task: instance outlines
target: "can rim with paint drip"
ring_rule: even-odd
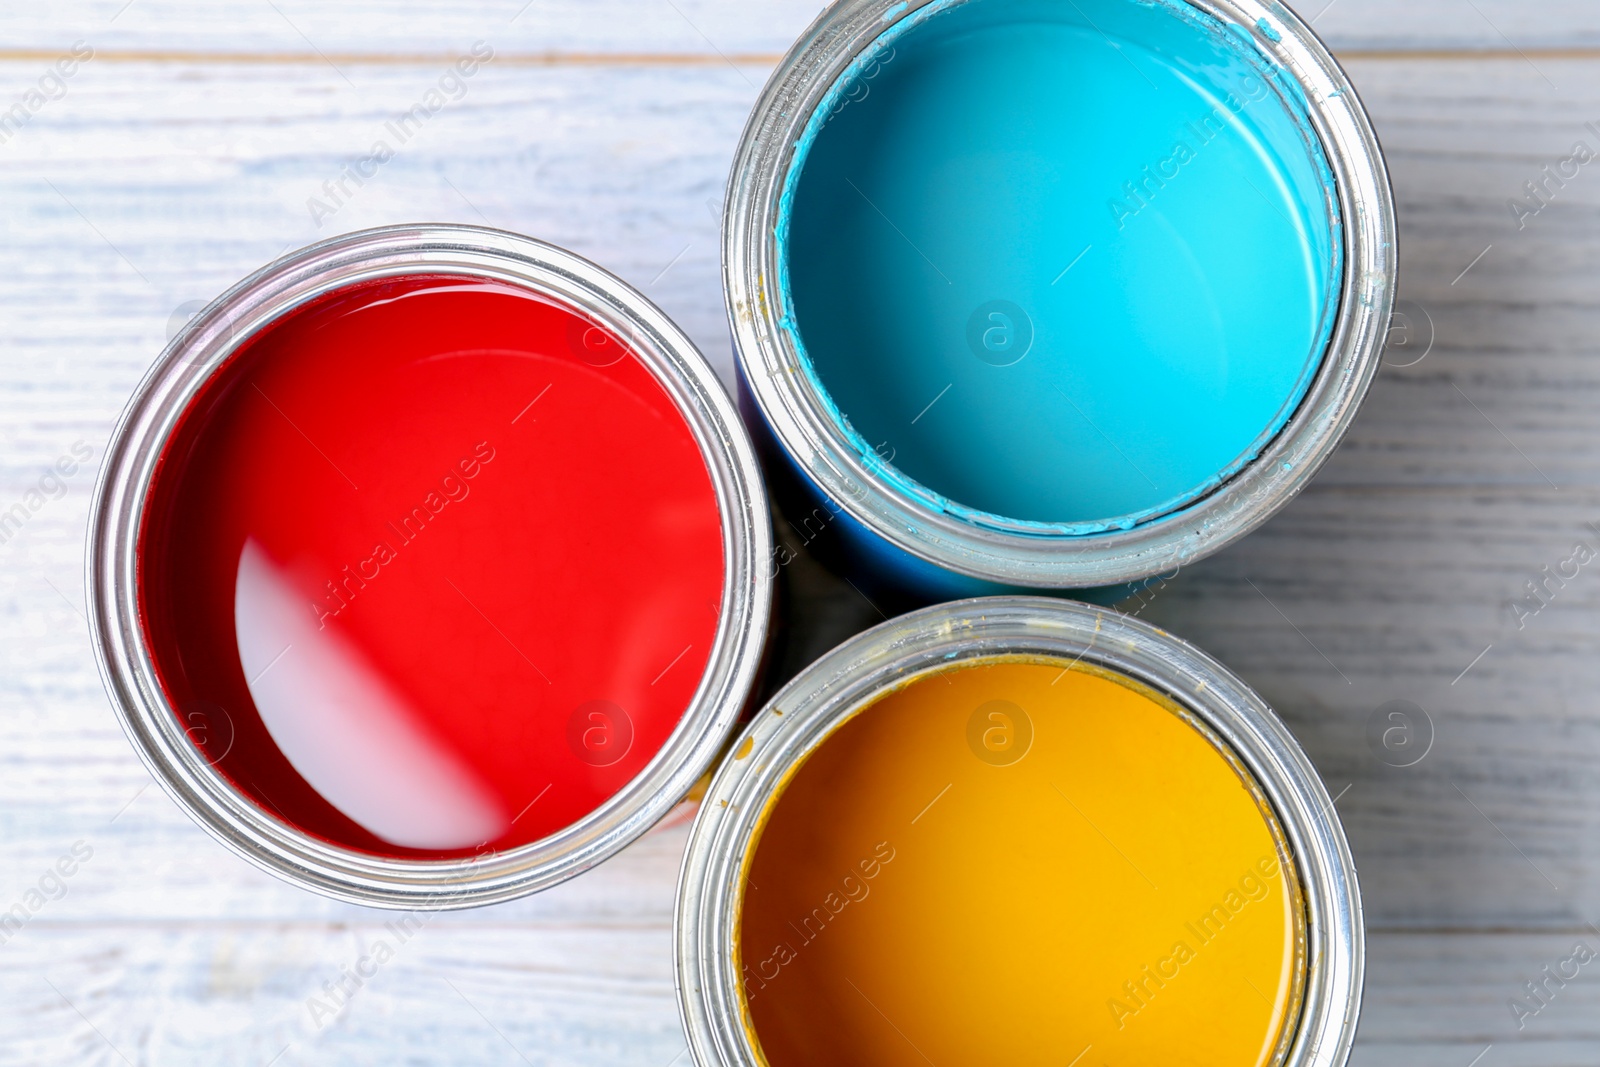
[[[1186,5],[1218,23],[1280,72],[1302,105],[1332,174],[1342,236],[1343,265],[1330,337],[1303,398],[1280,430],[1244,466],[1186,505],[1129,527],[1084,532],[1018,523],[952,506],[931,489],[918,490],[842,423],[795,340],[783,257],[778,236],[791,176],[810,127],[845,82],[883,57],[883,44],[898,27],[954,6],[946,0],[845,0],[828,8],[789,51],[767,84],[748,122],[731,172],[723,220],[724,284],[743,384],[758,420],[812,497],[841,518],[840,528],[869,562],[860,569],[896,571],[902,583],[944,596],[1022,588],[1090,588],[1143,580],[1198,560],[1255,530],[1304,488],[1347,432],[1379,364],[1393,299],[1396,262],[1393,196],[1377,138],[1348,78],[1310,28],[1281,6],[1246,0],[1194,0]]]

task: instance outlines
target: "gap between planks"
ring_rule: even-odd
[[[103,63],[147,63],[201,65],[315,65],[418,66],[452,63],[465,53],[356,53],[195,51],[147,49],[106,49],[95,51],[94,60]],[[495,66],[632,66],[699,67],[732,66],[774,67],[784,58],[779,53],[708,53],[542,52],[538,53],[501,53],[493,57]],[[1339,60],[1376,61],[1499,61],[1531,59],[1566,60],[1600,59],[1600,47],[1550,48],[1533,47],[1521,49],[1333,49]],[[51,62],[61,57],[61,49],[15,48],[0,50],[0,62]]]

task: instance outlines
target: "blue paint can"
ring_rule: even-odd
[[[1309,29],[1281,6],[1235,0],[845,0],[827,9],[781,63],[756,106],[735,160],[724,223],[725,280],[748,416],[767,437],[778,494],[797,530],[821,524],[848,573],[923,596],[950,597],[1012,588],[1081,589],[1141,582],[1211,553],[1255,528],[1297,493],[1337,446],[1376,370],[1392,303],[1395,268],[1394,211],[1379,145],[1348,79]]]

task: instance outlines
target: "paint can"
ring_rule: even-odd
[[[696,347],[656,306],[616,277],[572,253],[516,234],[457,225],[416,225],[355,232],[292,253],[252,274],[212,302],[175,337],[139,388],[114,432],[89,531],[87,577],[93,640],[110,698],[137,753],[179,806],[234,853],[292,883],[344,901],[384,907],[458,908],[510,899],[572,877],[625,847],[679,803],[710,765],[745,706],[761,661],[771,602],[769,516],[755,457],[731,400]]]
[[[1309,27],[1281,5],[1247,0],[1096,0],[1088,5],[1016,0],[843,0],[828,7],[782,60],[757,102],[734,160],[723,219],[724,281],[748,419],[769,448],[774,491],[796,526],[826,525],[846,574],[932,599],[1024,589],[1086,589],[1141,581],[1202,558],[1257,528],[1305,487],[1348,430],[1377,368],[1392,305],[1397,256],[1392,196],[1378,140],[1348,78]]]
[[[919,610],[849,639],[789,683],[750,724],[711,784],[691,833],[678,888],[674,949],[680,1008],[694,1060],[700,1067],[815,1062],[832,1041],[870,1050],[871,1062],[966,1062],[982,1048],[1009,1062],[1067,1062],[1094,1047],[1092,1062],[1160,1062],[1161,1039],[1209,1061],[1335,1067],[1348,1061],[1364,982],[1364,929],[1355,868],[1334,806],[1310,762],[1268,705],[1236,676],[1195,647],[1129,616],[1057,598],[1020,596],[969,599]],[[1236,1056],[1219,1046],[1195,1052],[1194,1040],[1217,1041],[1237,1011]],[[1258,816],[1271,833],[1229,836]],[[1281,974],[1279,996],[1250,978]],[[1247,861],[1269,836],[1276,856]],[[1005,688],[1032,685],[1033,699]]]

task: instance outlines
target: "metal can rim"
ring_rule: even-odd
[[[747,1036],[738,975],[732,970],[741,868],[767,805],[790,771],[850,717],[895,684],[961,660],[1027,652],[1083,662],[1128,676],[1175,700],[1217,734],[1245,765],[1274,808],[1292,851],[1306,909],[1306,985],[1297,1027],[1281,1067],[1344,1067],[1353,1046],[1364,980],[1364,925],[1354,862],[1331,798],[1308,758],[1275,713],[1249,686],[1202,650],[1143,621],[1106,609],[1051,597],[999,595],[937,605],[885,622],[839,645],[787,684],[743,731],[735,755],[720,766],[696,816],[682,863],[675,909],[674,952],[679,1009],[694,1060],[700,1067],[759,1067],[763,1062]]]
[[[1281,4],[1259,0],[1174,0],[1238,28],[1252,45],[1293,78],[1332,170],[1342,216],[1345,261],[1332,333],[1307,393],[1282,429],[1242,469],[1190,504],[1128,528],[1081,535],[1005,529],[969,521],[885,485],[873,462],[852,446],[800,370],[800,357],[781,322],[781,271],[773,235],[784,185],[801,133],[833,85],[890,27],[932,5],[961,4],[970,0],[841,0],[825,10],[785,55],[765,86],[747,122],[731,169],[723,213],[723,273],[730,327],[744,378],[764,421],[806,476],[851,516],[877,536],[920,559],[962,575],[1010,587],[1087,588],[1140,580],[1207,556],[1258,528],[1302,490],[1343,439],[1380,364],[1394,298],[1397,240],[1392,190],[1376,134],[1349,78],[1311,28]]]
[[[696,346],[662,311],[623,280],[575,254],[526,236],[476,226],[424,224],[381,227],[335,237],[285,255],[241,280],[203,309],[175,336],[136,390],[115,427],[96,488],[87,541],[86,578],[91,636],[104,684],[123,728],[150,773],[199,825],[238,856],[294,884],[349,903],[395,908],[457,909],[512,899],[568,879],[618,852],[667,813],[712,763],[748,700],[760,662],[771,609],[771,533],[764,489],[753,447],[721,382]],[[240,344],[294,308],[335,289],[371,279],[418,274],[454,274],[499,280],[579,310],[623,336],[671,397],[700,445],[721,513],[725,581],[718,625],[706,672],[677,726],[653,759],[626,787],[584,818],[538,841],[503,851],[450,860],[405,860],[368,854],[328,843],[266,814],[208,763],[188,738],[162,690],[140,627],[137,594],[137,541],[151,475],[166,441],[190,401]]]

